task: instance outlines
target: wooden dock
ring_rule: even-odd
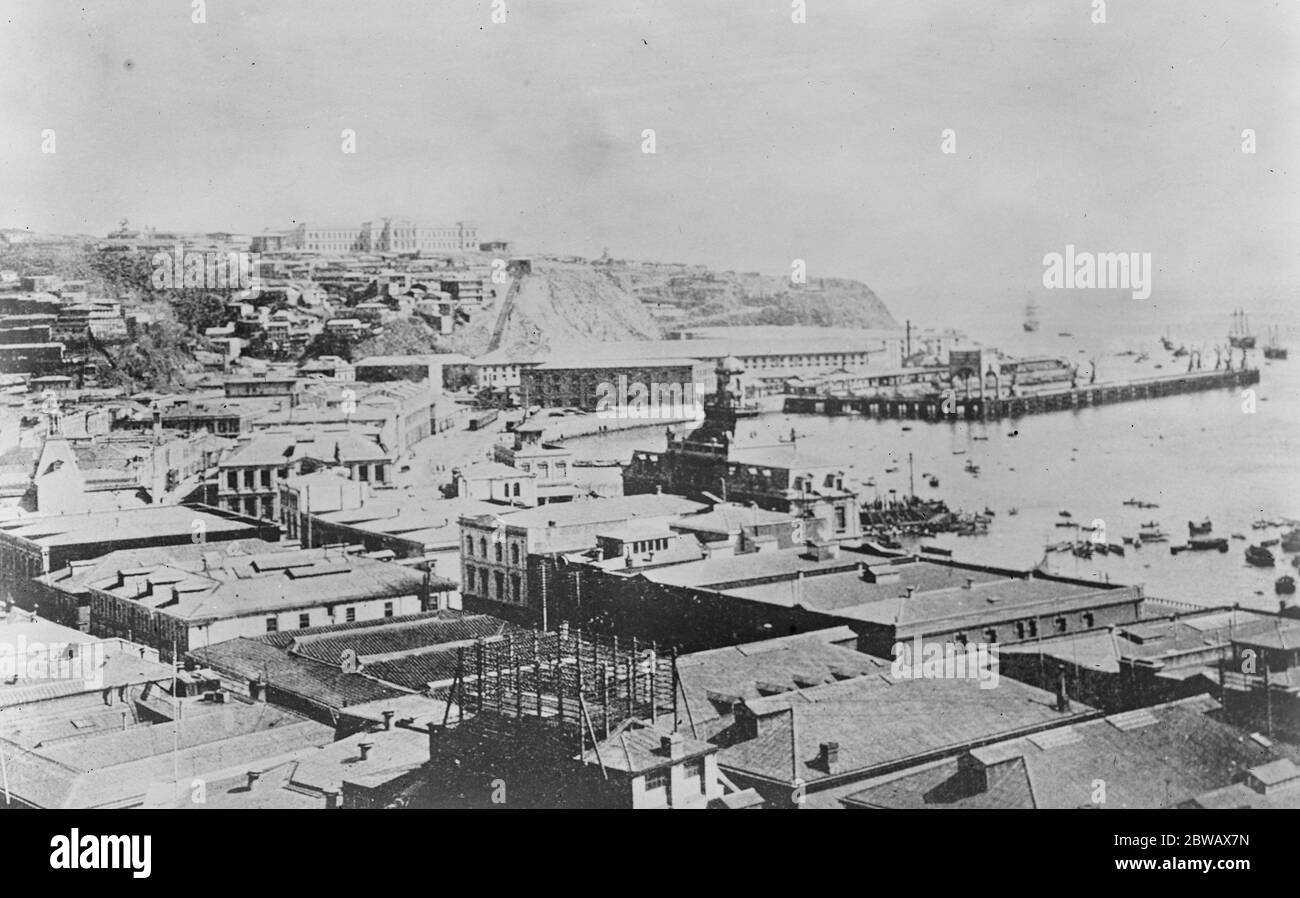
[[[1241,388],[1259,383],[1259,368],[1241,370],[1196,372],[1117,383],[1095,384],[1079,388],[1000,398],[957,395],[934,395],[921,398],[889,398],[877,396],[787,396],[782,406],[785,413],[856,415],[875,418],[939,421],[958,420],[991,420],[1078,409],[1216,389]]]

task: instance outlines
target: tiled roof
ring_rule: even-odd
[[[921,679],[893,680],[887,672],[751,700],[746,704],[758,717],[771,717],[760,726],[760,735],[725,748],[719,759],[723,766],[785,780],[797,775],[809,782],[830,776],[817,762],[821,742],[837,742],[840,758],[834,773],[862,770],[958,747],[1033,727],[1053,726],[1096,712],[1076,702],[1072,711],[1062,715],[1054,709],[1052,694],[1002,677],[996,688],[982,689],[974,679]]]
[[[261,679],[268,684],[269,689],[300,696],[324,708],[337,708],[406,694],[401,690],[385,685],[360,674],[344,673],[338,665],[328,665],[307,659],[294,657],[261,641],[242,637],[207,647],[191,650],[190,655],[202,664],[212,668],[224,677],[234,677],[247,682]]]
[[[523,630],[491,616],[443,611],[434,616],[414,621],[398,623],[385,622],[375,626],[342,633],[308,635],[295,640],[289,648],[291,653],[328,664],[338,664],[343,651],[352,650],[364,664],[368,658],[413,652],[443,644],[499,635],[507,629]]]
[[[1277,758],[1276,752],[1246,737],[1244,733],[1207,715],[1218,705],[1203,696],[1144,709],[1156,719],[1152,724],[1128,728],[1112,725],[1111,718],[1072,724],[1074,739],[1050,741],[1041,747],[1032,739],[1016,739],[980,750],[987,763],[1011,763],[1031,788],[1029,792],[1014,791],[1015,802],[1009,805],[1006,788],[989,793],[974,792],[964,784],[955,758],[921,771],[876,780],[846,799],[850,805],[882,807],[941,807],[954,808],[1015,807],[1069,808],[1094,806],[1097,779],[1105,781],[1105,808],[1151,808],[1173,806],[1231,784],[1247,771]]]

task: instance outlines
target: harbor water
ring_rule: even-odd
[[[1296,313],[1279,302],[1270,317],[1251,320],[1262,348],[1267,324],[1277,323],[1293,354],[1289,361],[1265,361],[1257,349],[1250,358],[1262,371],[1252,402],[1241,390],[1226,389],[992,422],[932,422],[773,414],[783,432],[793,428],[810,455],[844,464],[861,484],[874,477],[875,487],[864,487],[864,500],[905,496],[909,490],[909,452],[916,495],[942,499],[954,510],[996,512],[986,536],[939,535],[923,542],[952,549],[955,558],[1026,569],[1045,559],[1049,570],[1065,575],[1144,586],[1148,595],[1201,605],[1240,604],[1244,607],[1277,609],[1274,581],[1284,573],[1297,573],[1276,546],[1277,568],[1250,567],[1245,560],[1246,546],[1284,533],[1284,528],[1252,529],[1254,520],[1300,519],[1300,351]],[[968,334],[1009,354],[1077,357],[1085,383],[1092,358],[1097,360],[1098,380],[1185,372],[1188,361],[1160,348],[1159,338],[1167,333],[1174,346],[1203,347],[1203,365],[1214,367],[1213,346],[1226,344],[1229,309],[1183,309],[1178,313],[1135,309],[1129,306],[1072,318],[1044,308],[1038,333],[1022,333],[1013,319],[999,336],[981,332],[977,309]],[[1073,523],[1103,525],[1107,542],[1119,543],[1149,521],[1159,522],[1171,541],[1126,548],[1126,554],[1079,558],[1068,552],[1045,553],[1044,546],[1080,537],[1074,529],[1056,526],[1067,510]],[[629,459],[634,449],[663,450],[664,431],[651,428],[569,441],[580,457]],[[1245,535],[1229,541],[1229,551],[1170,553],[1170,546],[1187,543],[1188,523],[1210,518],[1215,536]],[[1154,510],[1124,505],[1130,497],[1159,504]],[[1133,316],[1131,327],[1115,326],[1121,310]],[[938,476],[940,486],[931,489],[924,474]],[[965,471],[968,462],[980,468],[978,475]]]

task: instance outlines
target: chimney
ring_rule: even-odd
[[[336,809],[341,807],[341,792],[337,789],[330,789],[325,792],[326,809]]]
[[[1056,708],[1059,713],[1068,713],[1070,710],[1070,702],[1066,688],[1066,669],[1064,663],[1058,666],[1057,689],[1056,687],[1057,703]]]
[[[661,737],[661,751],[667,757],[675,760],[681,758],[684,754],[684,740],[681,734],[677,732],[674,732]]]
[[[122,730],[124,731],[128,729],[128,711],[126,708],[122,708],[120,712],[121,719],[122,723]]]
[[[915,585],[909,585],[905,587],[906,591],[906,598],[911,598],[914,594],[917,588]]]
[[[963,588],[969,590],[973,588],[975,580],[976,579],[968,575],[965,579],[965,583]]]
[[[372,740],[367,739],[359,743],[360,756],[360,760],[364,761],[368,759],[371,750],[374,744]]]
[[[822,742],[819,747],[819,757],[820,763],[824,770],[828,773],[834,772],[834,768],[837,767],[839,746],[837,742]]]
[[[253,770],[249,770],[247,773],[247,789],[251,792],[254,788],[261,776],[261,771]]]
[[[382,712],[384,730],[391,730],[393,719],[395,715],[395,712],[391,710],[386,710]]]

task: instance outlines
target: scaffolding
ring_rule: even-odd
[[[447,702],[443,725],[463,723],[466,714],[495,717],[494,725],[509,730],[509,721],[531,718],[549,725],[561,743],[572,747],[580,757],[591,747],[603,772],[600,744],[631,720],[662,721],[670,714],[674,732],[680,724],[679,708],[686,712],[684,697],[677,673],[676,651],[663,652],[656,644],[582,632],[562,624],[558,631],[505,635],[482,639],[458,649],[457,672],[451,685],[435,691],[435,696]]]

